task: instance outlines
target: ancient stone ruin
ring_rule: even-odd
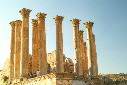
[[[10,64],[10,76],[9,78],[11,82],[12,83],[16,82],[14,81],[20,79],[20,82],[26,82],[23,80],[28,79],[27,84],[29,80],[30,81],[33,82],[32,79],[36,79],[41,78],[40,80],[41,84],[38,83],[37,85],[84,85],[89,78],[97,80],[98,74],[97,55],[96,51],[95,36],[92,30],[93,24],[94,23],[89,21],[84,23],[84,28],[86,28],[87,32],[87,36],[88,38],[86,42],[84,38],[83,37],[83,32],[79,27],[80,23],[80,19],[72,19],[71,22],[73,27],[74,39],[75,57],[74,55],[75,60],[74,61],[71,59],[66,57],[64,53],[63,52],[63,43],[62,26],[62,22],[64,19],[64,17],[58,15],[54,18],[56,26],[56,50],[51,53],[47,53],[46,48],[46,41],[45,22],[46,16],[47,14],[39,12],[36,16],[36,19],[32,19],[32,54],[33,55],[29,54],[29,17],[31,10],[29,9],[24,8],[19,11],[22,17],[22,20],[18,20],[10,22],[11,28],[12,26],[11,39],[11,43]],[[47,83],[43,84],[45,80]]]

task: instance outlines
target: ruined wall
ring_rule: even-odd
[[[56,50],[50,53],[48,53],[47,60],[48,64],[50,65],[51,69],[53,72],[56,71]],[[64,61],[65,59],[64,64],[64,72],[66,72],[73,73],[74,71],[74,64],[72,60],[72,59],[65,57],[65,55],[63,55],[64,57]]]
[[[23,79],[23,81],[19,80],[17,80],[13,81],[11,85],[86,85],[84,81],[82,80],[74,80],[70,78],[59,79],[58,80],[54,74],[48,74],[46,75],[34,78],[28,79]]]

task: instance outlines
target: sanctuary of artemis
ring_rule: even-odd
[[[93,22],[88,21],[88,22],[83,23],[84,25],[84,30],[86,27],[87,33],[87,40],[84,39],[84,34],[82,30],[80,30],[80,20],[78,19],[73,19],[71,20],[73,31],[74,46],[75,52],[75,57],[74,55],[75,60],[73,60],[69,58],[67,58],[63,52],[63,41],[62,26],[62,22],[64,19],[64,17],[58,15],[54,18],[56,26],[56,50],[51,53],[47,53],[46,48],[46,41],[45,22],[46,16],[47,14],[39,12],[37,14],[35,19],[32,19],[32,54],[33,55],[29,54],[29,17],[31,10],[29,9],[24,8],[19,11],[20,15],[21,13],[22,19],[20,20],[12,21],[10,22],[11,28],[11,44],[10,63],[10,80],[18,79],[23,78],[33,78],[39,76],[46,75],[52,73],[53,73],[59,76],[60,75],[71,75],[71,77],[73,77],[77,76],[77,77],[86,79],[86,78],[90,77],[90,78],[99,76],[98,75],[98,72],[97,57],[95,40],[95,36],[92,29],[93,27]]]

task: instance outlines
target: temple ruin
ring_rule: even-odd
[[[46,16],[47,14],[39,12],[37,14],[35,19],[32,19],[32,54],[33,55],[29,54],[29,17],[31,10],[29,9],[24,8],[19,11],[20,15],[21,13],[22,18],[21,20],[11,21],[10,23],[12,31],[11,34],[11,44],[10,63],[10,80],[13,80],[23,78],[33,78],[39,76],[47,75],[53,73],[57,76],[63,77],[71,75],[67,78],[77,78],[84,79],[93,78],[98,76],[97,54],[96,49],[95,36],[92,29],[93,29],[93,22],[88,21],[88,22],[83,23],[84,25],[84,30],[86,27],[87,33],[87,40],[84,39],[84,34],[82,30],[80,28],[80,20],[75,18],[71,20],[71,22],[73,30],[73,35],[75,55],[73,56],[75,60],[66,57],[66,56],[63,52],[63,41],[62,26],[62,22],[65,18],[62,16],[58,16],[58,15],[54,18],[56,26],[56,50],[51,53],[47,53],[46,48],[46,41],[45,22]]]

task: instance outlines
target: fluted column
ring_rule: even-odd
[[[15,78],[19,78],[20,76],[20,61],[21,47],[21,27],[22,21],[20,20],[16,20],[15,23],[15,51],[14,64],[14,76]]]
[[[15,51],[14,53],[15,49],[14,51],[15,47],[15,21],[11,21],[13,22],[10,22],[11,28],[11,43],[10,52],[11,50],[10,55],[10,77],[9,75],[11,81],[14,77],[14,57]]]
[[[40,75],[48,73],[47,72],[47,58],[46,45],[46,39],[45,26],[45,22],[46,14],[44,13],[38,13],[37,16],[38,23],[39,37],[39,41],[40,39],[39,44],[39,61],[40,59],[39,63]]]
[[[80,60],[80,52],[79,39],[79,26],[80,20],[78,19],[73,19],[72,21],[73,29],[73,33],[74,43],[75,51],[75,55],[76,63],[75,70],[78,75],[82,75],[82,69],[81,64],[82,62]]]
[[[89,21],[90,22],[87,22],[85,23],[87,30],[88,35],[87,33],[88,41],[88,68],[90,72],[91,77],[92,76],[96,76],[95,72],[96,74],[96,71],[94,69],[94,64],[95,66],[94,61],[95,63],[95,59],[94,56],[95,58],[93,48],[94,47],[93,38],[93,33],[92,28],[94,23]]]
[[[62,22],[64,17],[60,16],[57,15],[54,19],[55,19],[56,27],[56,72],[59,73],[63,73],[64,71],[64,64],[63,51],[63,40],[62,27]]]
[[[21,62],[20,76],[23,77],[28,77],[28,64],[29,50],[29,17],[31,10],[24,8],[19,11],[22,16],[22,23],[21,38],[21,61],[20,64]]]
[[[38,33],[38,29],[37,25],[38,27],[38,23],[36,19],[32,19],[32,73],[37,73],[35,72],[39,70],[39,43]]]

